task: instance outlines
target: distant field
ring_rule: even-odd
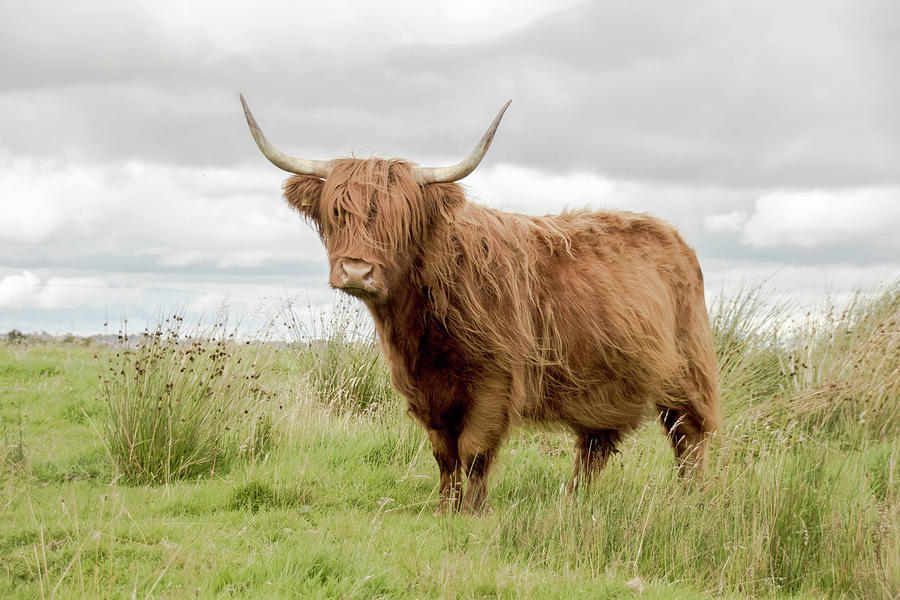
[[[753,289],[714,306],[725,424],[712,448],[708,476],[697,482],[678,481],[667,441],[652,422],[627,439],[597,484],[571,498],[561,493],[573,459],[567,434],[528,427],[516,430],[503,448],[489,488],[490,513],[482,517],[435,516],[437,472],[425,435],[407,416],[367,338],[353,334],[358,317],[352,310],[311,328],[287,321],[298,342],[313,337],[316,343],[304,348],[237,342],[222,331],[205,338],[161,326],[158,335],[130,340],[131,352],[86,342],[0,342],[0,598],[271,598],[897,598],[900,589],[900,287],[861,297],[845,311],[814,310],[801,324],[784,322],[789,311],[762,307]]]

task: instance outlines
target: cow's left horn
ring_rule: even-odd
[[[416,167],[415,172],[423,183],[443,183],[456,181],[465,177],[477,167],[485,155],[490,145],[501,120],[512,100],[508,100],[503,106],[488,129],[479,142],[466,158],[455,165],[447,167]]]
[[[239,95],[251,133],[259,148],[266,158],[276,166],[288,172],[303,175],[309,175],[324,178],[330,173],[332,166],[330,161],[312,160],[298,158],[287,155],[272,144],[265,136],[259,127],[248,106],[242,94]]]

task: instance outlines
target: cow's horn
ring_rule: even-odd
[[[418,167],[414,170],[423,183],[442,183],[456,181],[465,177],[477,167],[489,148],[500,121],[512,100],[505,103],[488,129],[479,142],[466,158],[455,165],[447,167]]]
[[[276,166],[288,172],[303,175],[310,175],[322,178],[327,177],[332,167],[329,161],[303,159],[289,156],[274,146],[265,136],[259,127],[248,106],[242,94],[240,94],[240,98],[248,125],[255,141],[264,156]]]

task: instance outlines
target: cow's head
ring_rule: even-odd
[[[371,302],[383,302],[390,298],[402,279],[406,278],[416,254],[415,249],[436,217],[454,210],[453,201],[459,202],[459,194],[446,193],[445,187],[438,184],[457,181],[473,171],[486,153],[501,119],[510,102],[506,103],[473,151],[462,162],[449,167],[431,168],[419,167],[402,160],[378,159],[337,159],[326,161],[300,159],[286,155],[271,144],[262,133],[242,96],[244,112],[254,138],[261,151],[276,166],[295,175],[285,182],[284,191],[286,200],[315,226],[327,250],[331,271],[329,282],[332,287]]]

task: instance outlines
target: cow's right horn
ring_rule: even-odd
[[[312,160],[298,158],[287,155],[272,144],[265,136],[259,127],[248,106],[242,94],[240,94],[240,98],[248,125],[255,141],[264,156],[276,166],[288,172],[301,175],[309,175],[324,178],[329,174],[332,168],[330,161]]]
[[[418,167],[414,170],[423,183],[443,183],[456,181],[463,178],[475,170],[486,153],[502,118],[512,100],[508,100],[503,106],[488,129],[479,142],[466,158],[455,165],[447,167]]]

